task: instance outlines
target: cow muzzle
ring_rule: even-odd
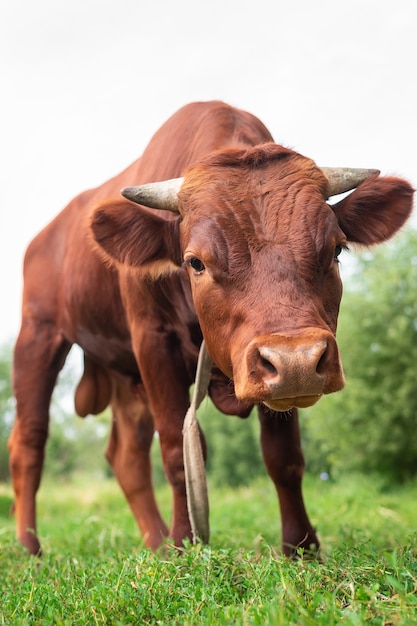
[[[295,407],[304,408],[315,404],[322,395],[338,391],[344,387],[344,375],[335,338],[329,331],[318,329],[309,329],[300,334],[288,335],[275,334],[258,336],[246,348],[242,359],[234,370],[234,380],[236,396],[241,400],[254,403],[263,403],[270,408],[277,411],[285,411]]]

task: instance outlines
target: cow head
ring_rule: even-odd
[[[97,208],[92,217],[92,229],[96,240],[109,256],[121,264],[126,264],[158,274],[170,267],[184,265],[189,275],[194,303],[209,353],[224,374],[233,379],[237,398],[249,402],[262,402],[272,409],[280,411],[313,405],[322,395],[341,389],[345,383],[335,336],[342,289],[337,258],[349,242],[368,245],[390,238],[404,223],[412,209],[412,188],[403,180],[389,177],[381,178],[373,171],[348,172],[348,183],[344,172],[320,169],[310,160],[292,151],[273,144],[265,144],[254,148],[230,149],[209,155],[205,160],[187,170],[184,177],[168,183],[129,188],[122,191],[124,196],[142,205],[179,212],[177,220],[166,220],[143,208],[120,202]],[[326,202],[328,196],[357,187],[352,193],[333,206]]]

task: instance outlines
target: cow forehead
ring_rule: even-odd
[[[180,193],[180,200],[189,203],[190,197],[200,190],[205,187],[215,187],[219,193],[227,190],[244,197],[249,192],[254,193],[257,185],[269,185],[271,190],[276,190],[280,187],[290,188],[293,184],[314,186],[319,193],[324,197],[327,185],[327,181],[322,172],[313,161],[291,150],[275,144],[267,143],[259,146],[243,149],[231,148],[209,154],[205,159],[187,169],[185,173],[185,180]]]
[[[242,157],[231,163],[220,160],[202,164],[190,169],[186,174],[184,184],[180,194],[180,211],[183,217],[184,239],[186,243],[191,239],[200,240],[207,237],[208,241],[216,235],[223,237],[238,237],[241,232],[249,242],[286,242],[294,236],[300,239],[304,233],[322,240],[328,238],[329,231],[337,231],[337,221],[325,201],[326,180],[314,162],[291,151],[286,151],[280,159],[275,151],[259,162]]]

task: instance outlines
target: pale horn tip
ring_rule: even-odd
[[[125,187],[120,190],[121,195],[127,199],[132,201],[134,202],[136,197],[135,188],[136,187]]]

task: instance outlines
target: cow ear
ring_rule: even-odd
[[[361,184],[349,195],[332,207],[335,213],[341,228],[350,242],[368,245],[379,243],[388,239],[399,229],[403,226],[411,213],[413,202],[413,189],[406,180],[394,177],[379,177],[375,176],[368,179]]]
[[[98,244],[100,253],[105,259],[118,264],[136,268],[141,268],[152,273],[164,273],[182,264],[180,251],[179,224],[180,218],[172,220],[163,219],[141,207],[121,200],[110,202],[100,205],[94,209],[91,215],[90,227],[94,240]]]

